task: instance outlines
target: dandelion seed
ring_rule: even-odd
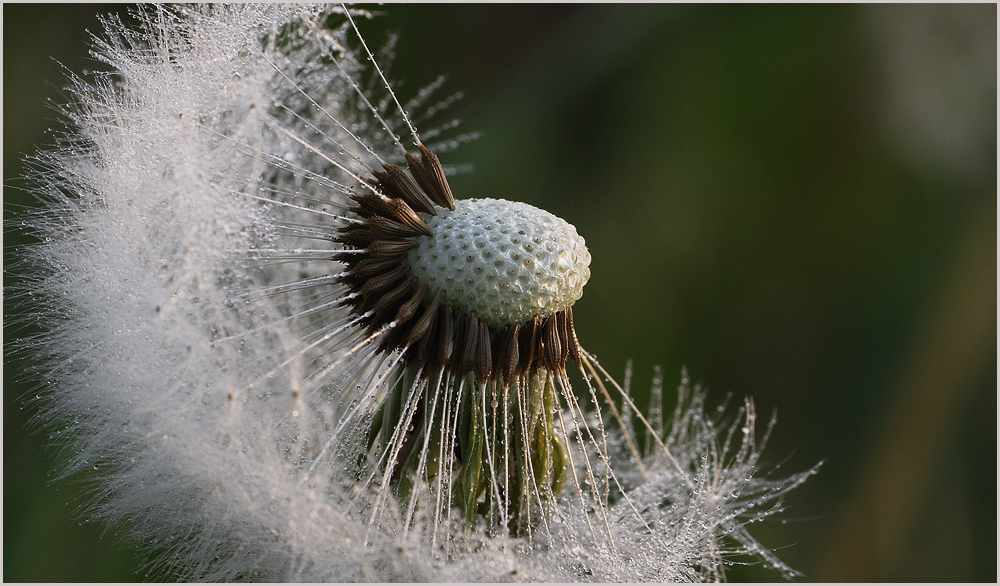
[[[758,460],[752,403],[731,423],[705,417],[702,393],[682,380],[680,402],[668,425],[658,403],[648,419],[578,340],[571,311],[589,277],[590,252],[571,224],[527,204],[453,195],[435,145],[422,142],[415,119],[447,149],[474,135],[447,139],[453,120],[432,126],[458,97],[437,98],[440,79],[405,104],[408,110],[434,103],[428,118],[410,118],[385,75],[389,53],[376,59],[353,23],[365,11],[291,6],[149,9],[140,32],[129,32],[112,19],[98,53],[117,70],[118,81],[74,82],[78,102],[66,113],[77,127],[61,150],[40,155],[38,180],[51,208],[33,221],[45,241],[30,253],[44,274],[25,286],[47,299],[38,309],[52,328],[46,338],[21,344],[45,355],[53,385],[39,400],[40,421],[63,421],[68,473],[90,467],[100,473],[94,513],[163,553],[153,564],[176,579],[344,580],[534,580],[669,581],[724,578],[723,564],[745,555],[794,575],[743,527],[777,509],[763,509],[814,471],[779,481],[752,479]],[[578,371],[583,384],[574,389],[569,370]],[[640,451],[633,420],[647,440]]]

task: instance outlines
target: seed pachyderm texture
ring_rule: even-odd
[[[70,128],[56,148],[34,157],[36,192],[45,209],[25,220],[41,241],[23,254],[32,274],[13,291],[47,330],[17,346],[41,360],[37,421],[63,449],[65,475],[85,470],[95,482],[89,517],[109,523],[140,550],[154,551],[153,575],[184,580],[340,581],[673,581],[722,579],[728,562],[762,562],[788,577],[795,573],[751,536],[745,526],[778,510],[780,497],[815,471],[776,480],[757,474],[760,450],[749,400],[730,416],[705,414],[703,393],[682,378],[677,409],[663,414],[661,377],[654,384],[652,410],[641,409],[578,340],[571,311],[589,277],[590,253],[572,225],[532,206],[453,194],[438,156],[472,138],[445,116],[458,96],[440,97],[441,79],[402,102],[379,65],[391,60],[391,46],[374,54],[354,24],[362,9],[247,5],[144,9],[138,31],[110,18],[94,53],[115,70],[89,83],[74,77],[65,114]]]
[[[590,255],[583,240],[572,225],[549,213],[524,203],[487,199],[456,201],[456,211],[438,216],[427,222],[435,236],[421,241],[408,257],[412,271],[422,281],[444,290],[446,300],[468,311],[476,311],[482,320],[498,328],[510,323],[521,323],[535,316],[545,316],[571,307],[583,295],[583,287],[589,278]]]

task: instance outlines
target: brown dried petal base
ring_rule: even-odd
[[[468,313],[442,303],[443,291],[438,290],[430,297],[428,287],[411,274],[406,259],[407,253],[418,245],[416,238],[431,236],[432,232],[419,214],[436,215],[435,205],[455,210],[454,199],[438,158],[420,144],[421,158],[406,153],[407,166],[419,187],[413,183],[402,168],[383,163],[384,171],[373,171],[372,194],[352,196],[357,205],[351,209],[365,221],[345,227],[335,239],[349,248],[333,257],[348,266],[338,281],[348,287],[352,294],[344,301],[372,334],[392,324],[381,343],[380,351],[400,350],[406,352],[406,360],[418,366],[426,377],[443,369],[459,375],[472,371],[480,382],[499,381],[506,385],[514,378],[544,368],[553,372],[564,370],[568,357],[580,364],[580,349],[574,327],[571,308],[546,316],[492,330],[473,312]]]

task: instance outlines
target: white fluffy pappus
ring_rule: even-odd
[[[380,164],[405,165],[400,136],[414,136],[420,109],[444,110],[451,100],[433,97],[439,81],[400,105],[347,15],[308,6],[245,6],[147,10],[136,32],[111,19],[95,53],[115,70],[92,86],[76,79],[67,115],[74,129],[58,149],[36,157],[38,194],[48,207],[27,221],[43,241],[27,250],[36,272],[15,292],[35,305],[33,317],[49,329],[19,346],[44,358],[45,391],[37,398],[38,418],[65,451],[67,474],[87,469],[95,479],[91,513],[154,555],[152,569],[175,579],[295,581],[678,581],[722,579],[728,563],[761,561],[789,577],[796,574],[750,536],[744,525],[778,510],[780,497],[816,470],[773,481],[756,475],[760,448],[754,436],[755,411],[748,401],[728,423],[723,413],[705,414],[702,393],[682,380],[678,409],[668,418],[661,413],[661,382],[654,383],[654,410],[644,418],[624,390],[581,348],[578,362],[583,387],[575,390],[566,372],[543,368],[510,383],[442,371],[431,377],[408,361],[408,350],[379,347],[396,322],[369,333],[364,315],[347,311],[351,292],[338,278],[345,268],[332,257],[352,250],[335,240],[339,230],[361,221],[351,210]],[[469,480],[470,449],[457,423],[469,410],[496,413],[500,388],[511,391],[501,403],[520,407],[523,421],[536,409],[542,422],[521,423],[543,447],[524,450],[525,473],[516,505],[505,464],[507,419],[471,445],[488,451],[478,479]],[[462,453],[466,465],[433,474],[431,468],[448,452]],[[385,406],[398,400],[398,424],[380,437],[374,420],[391,421]],[[468,135],[426,145],[435,153],[459,145]],[[406,428],[422,425],[427,433],[408,436]]]

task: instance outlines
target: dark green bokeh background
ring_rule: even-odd
[[[466,91],[460,108],[465,130],[482,130],[482,138],[446,158],[453,163],[473,162],[477,170],[452,181],[457,197],[499,197],[537,204],[575,224],[593,252],[592,278],[574,312],[581,341],[612,373],[621,374],[628,358],[635,359],[634,389],[648,389],[654,364],[662,365],[669,388],[676,385],[683,364],[717,403],[728,394],[753,396],[763,420],[777,409],[779,422],[765,453],[767,462],[790,474],[826,460],[821,472],[787,497],[787,510],[751,532],[812,581],[996,581],[996,127],[996,4],[932,6],[574,6],[385,6],[386,17],[362,24],[369,41],[379,45],[388,29],[402,33],[393,72],[404,97],[445,72],[449,89]],[[47,484],[54,461],[43,436],[26,433],[24,363],[4,361],[4,581],[131,581],[136,559],[75,514],[82,484]],[[57,60],[76,73],[101,67],[87,56],[88,30],[100,31],[96,14],[126,10],[119,6],[4,5],[4,182],[16,186],[21,156],[51,142],[44,130],[56,126],[44,100],[66,101]],[[735,568],[730,580],[773,580],[778,576],[756,568]],[[5,186],[5,220],[29,199]],[[5,264],[20,240],[14,231],[5,235]]]

